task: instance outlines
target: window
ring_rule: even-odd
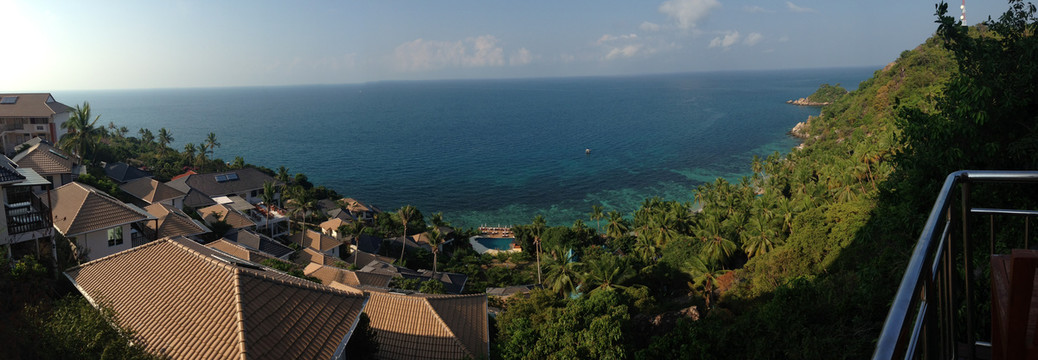
[[[18,97],[16,96],[12,96],[8,97],[4,97],[0,98],[0,104],[15,104],[17,101]]]
[[[251,193],[251,197],[254,198],[258,196],[258,190],[252,190]]]
[[[108,245],[109,247],[121,245],[123,244],[123,238],[122,227],[121,226],[109,229],[108,230]]]

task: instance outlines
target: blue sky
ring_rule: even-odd
[[[869,2],[818,0],[770,1],[678,0],[654,1],[295,1],[24,1],[0,0],[0,34],[6,34],[0,61],[0,92],[33,91],[329,84],[398,80],[593,76],[761,69],[882,66],[926,39],[935,30],[934,3],[925,1],[879,0]],[[967,21],[972,24],[1000,14],[1008,7],[1004,1],[969,4]],[[957,15],[960,2],[950,6]]]

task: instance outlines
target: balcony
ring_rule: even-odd
[[[10,201],[5,206],[8,233],[13,235],[51,228],[50,212],[48,207],[38,198],[27,192],[9,196]],[[24,194],[29,196],[21,196]]]
[[[1038,215],[1038,211],[1015,208],[986,208],[977,205],[993,203],[1000,207],[1010,207],[1034,204],[1036,199],[1019,199],[972,198],[973,193],[981,188],[990,193],[1011,189],[1032,191],[1038,182],[1038,171],[960,171],[948,175],[917,242],[877,343],[873,359],[916,358],[963,359],[990,358],[992,354],[992,307],[992,280],[991,264],[995,262],[996,244],[1000,244],[999,252],[1006,252],[1008,248],[1029,248],[1030,219]],[[1016,341],[1025,336],[1024,332],[1007,335]],[[997,295],[995,303],[1003,303],[1005,299]],[[1026,296],[1031,297],[1031,291],[1028,287]],[[996,349],[1001,342],[996,338]]]

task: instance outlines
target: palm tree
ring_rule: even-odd
[[[572,257],[567,256],[547,263],[548,270],[544,277],[547,284],[547,288],[560,295],[568,294],[577,290],[582,276],[583,264],[579,262],[573,261]]]
[[[598,257],[584,262],[584,282],[592,291],[603,290],[613,290],[619,288],[626,288],[625,284],[633,280],[636,275],[634,270],[625,259],[615,256],[607,254],[603,254]]]
[[[596,221],[596,229],[601,233],[600,221],[604,216],[603,207],[599,205],[592,205],[591,209],[591,213],[589,214],[590,220]]]
[[[617,238],[625,234],[629,231],[629,226],[626,219],[624,219],[622,214],[617,211],[610,211],[608,214],[609,219],[608,220],[606,234],[611,237]]]
[[[531,227],[534,237],[534,241],[536,253],[538,282],[538,285],[542,283],[541,269],[540,262],[541,242],[541,238],[546,227],[546,222],[545,218],[541,215],[537,215],[533,220]]]
[[[359,250],[359,237],[364,233],[365,223],[362,221],[352,221],[349,225],[348,229],[348,233],[352,235],[353,239],[352,240],[353,245]],[[357,264],[357,260],[358,256],[354,255],[353,264],[355,268]]]
[[[174,141],[174,139],[171,134],[167,129],[163,127],[164,128],[160,128],[157,139],[160,146],[160,153],[164,156],[167,150],[167,145]]]
[[[275,236],[274,235],[274,227],[270,223],[270,212],[273,211],[271,206],[274,202],[276,195],[275,187],[273,182],[268,181],[263,183],[263,191],[261,197],[263,203],[267,205],[267,212],[265,213],[267,221],[267,225],[271,233],[271,237]]]
[[[210,132],[205,140],[205,144],[208,149],[210,153],[210,160],[212,160],[215,155],[215,148],[222,145],[217,141],[216,136],[214,132]]]
[[[303,220],[301,224],[301,231],[305,231],[308,218],[308,213],[316,208],[316,202],[311,193],[302,187],[297,187],[293,199],[296,204],[295,208],[293,210],[293,214],[303,216]]]
[[[103,131],[103,127],[96,127],[100,115],[96,116],[91,122],[91,110],[88,102],[84,102],[82,106],[78,105],[74,108],[68,120],[61,124],[61,128],[68,132],[60,139],[59,146],[63,149],[70,152],[74,151],[82,163],[86,147],[102,136]]]
[[[714,213],[705,213],[701,219],[699,228],[695,231],[698,238],[702,241],[704,246],[701,250],[705,260],[711,261],[715,264],[724,265],[728,260],[736,248],[735,244],[727,238],[722,227],[722,221],[719,215]]]
[[[427,238],[432,252],[434,256],[433,269],[433,277],[436,277],[438,257],[437,256],[441,245],[444,239],[443,235],[440,231],[438,227],[434,227],[432,231],[427,232]]]
[[[771,225],[766,216],[762,214],[758,214],[749,220],[749,227],[744,231],[739,234],[742,239],[742,247],[748,258],[767,253],[773,249],[778,239],[778,233]]]
[[[188,143],[184,145],[184,152],[185,156],[189,161],[189,163],[194,163],[195,157],[195,155],[197,151],[197,149],[194,143]]]
[[[400,219],[403,226],[403,232],[402,234],[400,262],[402,263],[406,249],[407,231],[408,224],[411,219],[416,215],[416,208],[410,205],[406,205],[398,209],[398,214]]]

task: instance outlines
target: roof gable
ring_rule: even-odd
[[[354,329],[367,300],[364,296],[320,285],[265,268],[221,259],[219,253],[184,238],[157,241],[69,269],[65,274],[92,303],[104,302],[113,309],[119,323],[134,331],[147,350],[176,359],[215,358],[247,358],[270,359],[297,358],[330,358]]]
[[[31,93],[29,94],[0,94],[0,98],[15,98],[17,99],[0,104],[0,117],[50,117],[55,114],[68,112],[73,109],[61,103],[54,101],[53,97],[48,93]]]
[[[199,174],[193,174],[170,181],[173,182],[182,182],[187,186],[211,197],[234,194],[254,190],[262,189],[265,182],[272,182],[277,183],[274,178],[254,168],[244,168],[226,172]],[[186,192],[185,188],[181,190]]]
[[[115,198],[88,185],[73,182],[52,190],[52,201],[54,205],[52,209],[53,225],[58,231],[67,236],[72,236],[93,231],[101,230],[124,224],[146,220],[155,218],[143,210],[132,205],[123,203]]]
[[[371,327],[375,329],[380,347],[378,357],[393,359],[437,359],[476,358],[488,356],[489,336],[487,321],[486,296],[482,294],[446,296],[413,296],[376,292],[370,292],[371,298],[365,310],[371,320]]]
[[[191,236],[209,233],[211,230],[190,217],[182,211],[174,207],[159,203],[156,203],[143,208],[158,219],[158,227],[152,222],[146,222],[144,225],[153,231],[157,231],[157,238],[180,236]]]
[[[291,241],[296,243],[305,248],[311,248],[323,252],[331,250],[343,244],[343,242],[332,237],[316,231],[307,229],[305,232],[293,234],[291,237]]]
[[[230,208],[225,205],[213,205],[198,210],[199,215],[206,221],[211,224],[216,221],[221,220],[229,224],[234,229],[238,229],[255,226],[257,224],[247,216],[236,210]]]
[[[121,190],[150,204],[186,196],[185,193],[151,178],[139,178],[118,186]]]
[[[75,165],[71,156],[45,142],[39,142],[28,149],[16,155],[12,160],[20,167],[28,167],[33,169],[42,175],[65,174],[72,174]]]

